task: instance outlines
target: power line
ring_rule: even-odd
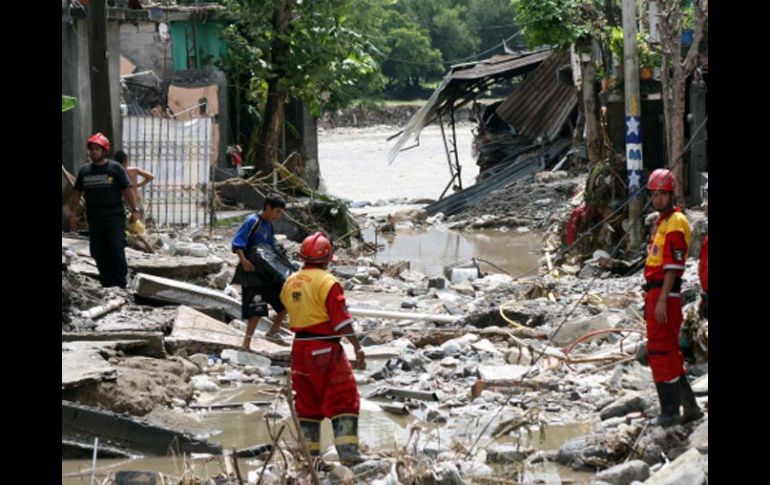
[[[404,64],[425,65],[448,64],[453,64],[474,59],[505,45],[505,43],[513,39],[523,33],[523,28],[516,32],[516,33],[499,43],[483,51],[461,58],[450,60],[444,60],[432,63],[430,62],[412,61],[410,60],[391,57],[385,54],[373,45],[374,44],[368,43],[373,52],[385,59],[390,61],[404,63]]]

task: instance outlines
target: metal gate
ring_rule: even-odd
[[[212,149],[213,131],[213,118],[206,117],[178,120],[148,116],[125,116],[123,120],[123,146],[129,157],[130,165],[137,166],[153,174],[155,180],[139,189],[146,222],[157,227],[173,225],[192,226],[208,226],[213,212],[213,193],[211,183],[215,154]]]

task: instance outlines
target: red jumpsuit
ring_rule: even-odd
[[[681,276],[684,271],[690,240],[690,229],[686,218],[677,208],[665,213],[661,214],[650,242],[644,272],[646,281],[645,316],[647,331],[647,345],[648,359],[655,382],[671,382],[684,374],[684,360],[679,348],[679,336],[683,318],[680,292]],[[655,308],[660,295],[665,272],[670,270],[676,271],[676,279],[673,287],[668,295],[666,307],[667,322],[658,322],[655,318]]]
[[[706,235],[704,239],[699,260],[698,272],[702,291],[702,302],[701,315],[707,317],[708,313],[708,235]]]
[[[318,267],[307,265],[302,270],[288,277],[281,293],[281,299],[288,311],[290,329],[296,333],[292,349],[291,363],[293,388],[296,393],[295,403],[298,416],[305,419],[320,420],[344,414],[358,414],[360,403],[358,389],[350,363],[340,343],[339,330],[350,323],[352,319],[346,308],[345,297],[341,286],[329,273]],[[331,339],[302,340],[304,338],[316,338],[330,335]]]
[[[703,292],[707,294],[708,292],[708,235],[706,235],[703,242],[700,255],[698,272],[701,285]]]

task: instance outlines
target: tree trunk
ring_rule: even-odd
[[[602,145],[599,128],[596,88],[596,68],[593,61],[582,63],[582,89],[585,121],[586,125],[586,138],[588,157],[591,164],[596,163],[602,160]]]
[[[238,74],[233,75],[235,87],[235,132],[234,141],[236,145],[240,145],[241,131],[241,89],[242,89],[240,80],[241,76]]]
[[[252,133],[249,152],[250,158],[258,171],[265,175],[273,172],[273,162],[278,162],[278,150],[285,117],[285,104],[287,100],[288,91],[284,83],[285,72],[283,66],[286,62],[290,62],[290,45],[283,39],[289,28],[289,22],[291,18],[291,0],[283,0],[274,13],[273,20],[274,37],[271,44],[270,61],[276,67],[275,76],[269,79],[267,99],[262,129]]]
[[[677,204],[683,204],[684,182],[683,173],[684,155],[683,150],[685,145],[684,134],[686,81],[696,66],[698,53],[698,49],[708,15],[708,3],[702,0],[695,2],[696,14],[692,44],[683,60],[681,41],[683,27],[681,5],[677,0],[664,2],[665,9],[659,25],[663,47],[662,80],[663,100],[666,131],[668,165],[674,174],[676,181],[675,199]]]
[[[684,187],[683,168],[685,161],[685,157],[683,151],[685,145],[684,134],[685,106],[685,85],[686,77],[683,72],[678,74],[673,81],[672,91],[670,127],[671,135],[668,147],[669,163],[676,180],[675,193],[677,204],[681,204],[683,200]]]
[[[278,88],[279,79],[274,78],[269,82],[267,106],[266,107],[265,118],[266,123],[260,131],[260,135],[257,141],[255,166],[257,170],[262,172],[262,174],[270,174],[273,170],[273,162],[278,162],[278,152],[282,129],[284,124],[285,114],[286,92]]]

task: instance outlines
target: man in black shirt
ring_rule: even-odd
[[[72,214],[69,226],[73,229],[77,227],[76,211],[81,195],[85,196],[91,256],[95,259],[103,287],[118,286],[125,289],[128,269],[125,254],[125,234],[126,222],[123,203],[123,196],[131,207],[130,223],[135,222],[139,215],[138,205],[128,176],[124,168],[119,163],[105,158],[110,149],[110,141],[101,133],[97,133],[88,140],[87,146],[90,163],[80,168],[69,204]]]

